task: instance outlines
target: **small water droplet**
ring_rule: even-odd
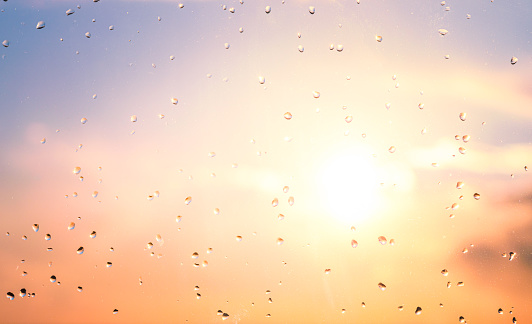
[[[114,28],[114,25],[110,25],[109,28],[110,31],[114,30],[115,26]]]
[[[378,286],[381,291],[385,291],[386,287],[386,285],[381,282],[378,284]]]
[[[387,240],[386,237],[382,236],[380,236],[379,235],[378,240],[381,245],[385,245],[387,244]]]
[[[190,204],[192,200],[191,196],[189,196],[185,198],[185,205],[189,205]]]
[[[330,274],[331,270],[332,269],[325,269],[324,273],[327,275]]]
[[[178,101],[178,99],[176,98],[171,98],[171,103],[175,105],[177,105]]]
[[[50,278],[50,282],[55,283],[57,280],[56,276],[54,275],[53,274]]]
[[[420,315],[422,311],[422,308],[421,307],[417,307],[415,311],[415,315]]]
[[[50,239],[51,241],[51,234],[46,234],[45,236],[45,240],[49,241]]]
[[[230,44],[228,43],[224,43],[224,45],[225,49],[229,49],[230,48]]]
[[[516,254],[517,253],[511,252],[509,252],[509,261],[511,261],[515,258]]]
[[[33,224],[32,227],[34,231],[34,232],[38,232],[39,230],[39,224]]]
[[[424,109],[424,104],[423,103],[419,103],[418,106],[418,107],[420,110]]]
[[[116,309],[114,309],[112,313],[113,315],[114,313],[114,315],[118,313],[118,310]]]
[[[14,300],[15,296],[14,295],[12,292],[7,292],[6,294],[6,298],[10,300]]]
[[[340,45],[337,45],[337,50],[338,52],[342,52],[344,48],[342,44],[338,44]]]
[[[439,29],[438,31],[440,35],[445,36],[448,32],[448,30],[444,29]]]
[[[518,59],[518,58],[514,56],[515,57],[512,57],[510,62],[513,66],[514,65],[517,63]]]
[[[293,116],[292,115],[290,112],[287,112],[283,115],[286,120],[291,120]]]
[[[229,318],[229,314],[225,313],[223,313],[222,316],[222,320],[225,320]]]
[[[271,201],[273,202],[271,203],[273,207],[279,206],[278,205],[278,200],[279,199],[275,198]]]
[[[98,191],[94,191],[92,194],[93,199],[94,198],[97,198],[98,194]]]
[[[87,120],[88,122],[87,118],[83,118],[79,121],[83,124],[86,124]]]
[[[181,9],[184,8],[184,4],[181,3],[177,6]]]
[[[346,123],[351,123],[353,119],[354,118],[350,115],[348,116],[346,116],[345,119]]]
[[[214,152],[209,152],[208,155],[208,157],[212,157],[211,158],[216,156],[216,153]]]
[[[266,6],[265,11],[268,15],[271,11],[271,6]]]
[[[91,38],[91,33],[90,32],[86,32],[85,34],[86,38]]]
[[[286,193],[289,191],[289,186],[284,186],[283,188],[283,192]]]
[[[219,208],[214,208],[213,212],[215,215],[219,215],[220,211]]]
[[[277,237],[276,243],[277,241],[277,245],[281,245],[285,242],[284,241],[283,239],[279,237],[278,239]]]
[[[480,194],[479,193],[475,193],[473,196],[475,200],[479,200],[480,198]]]
[[[72,9],[68,9],[66,12],[67,17],[69,15],[75,14],[73,13],[76,12]]]
[[[459,152],[462,154],[466,154],[466,149],[463,147],[459,147]]]
[[[396,151],[396,147],[395,146],[391,146],[388,150],[390,153],[394,153]]]
[[[288,204],[291,206],[293,206],[294,202],[294,196],[293,198],[292,196],[288,198]]]
[[[501,308],[498,309],[498,314],[503,314],[503,309]]]
[[[82,254],[84,253],[84,248],[83,247],[79,247],[77,250],[77,254],[81,255]]]
[[[441,269],[441,273],[443,276],[447,276],[448,274],[448,270],[447,269],[443,269],[442,271]]]
[[[309,12],[310,14],[314,14],[315,12],[315,7],[311,6],[309,8]]]
[[[285,216],[283,214],[279,214],[278,216],[278,220],[283,220]]]
[[[25,297],[27,292],[25,288],[22,288],[19,293],[19,295],[21,298]]]
[[[459,323],[465,323],[465,318],[462,316],[460,316],[459,319]]]
[[[136,115],[134,115],[130,116],[131,123],[132,122],[137,122],[137,120],[138,120]]]
[[[112,267],[112,262],[107,262],[106,265],[107,269],[108,268]]]
[[[462,111],[459,115],[459,117],[461,121],[465,121],[467,116],[467,113],[463,112]]]
[[[259,82],[260,84],[264,84],[265,82],[265,78],[263,76],[259,76]]]
[[[90,238],[94,239],[95,238],[97,234],[96,231],[92,231],[89,236]]]
[[[385,106],[387,110],[389,110],[391,106],[391,103],[386,103]]]
[[[376,36],[376,41],[378,42],[382,42],[382,36]]]
[[[242,236],[236,236],[236,238],[235,238],[237,242],[241,242],[242,240]]]
[[[304,52],[304,47],[301,45],[299,45],[298,48],[299,52],[302,52],[300,53]]]
[[[320,92],[316,91],[313,91],[313,97],[317,99],[318,98],[320,98]]]
[[[76,223],[72,222],[68,225],[68,230],[73,230],[75,228],[75,224]]]
[[[45,22],[43,21],[39,21],[36,26],[36,29],[43,29],[45,26]]]
[[[5,47],[9,47],[9,41],[8,40],[4,40],[2,43],[3,46]]]

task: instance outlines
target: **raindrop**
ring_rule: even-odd
[[[309,12],[310,14],[314,14],[315,12],[315,7],[311,6],[309,8]]]
[[[286,193],[289,191],[289,186],[284,186],[283,188],[283,192]]]
[[[459,319],[459,323],[465,323],[465,318],[462,316],[460,316]]]
[[[382,36],[376,36],[376,41],[378,42],[382,42]]]
[[[293,206],[294,202],[294,196],[293,198],[292,196],[288,198],[288,204],[291,206]]]
[[[33,224],[32,227],[35,232],[38,232],[39,230],[39,224]]]
[[[283,115],[286,120],[291,120],[293,116],[292,115],[290,112],[287,112]]]
[[[503,309],[501,308],[498,309],[498,314],[503,314]]]
[[[185,205],[189,205],[190,204],[192,200],[191,196],[189,196],[185,198]]]
[[[45,27],[45,22],[43,21],[39,21],[36,26],[36,29],[41,29]]]
[[[467,116],[467,113],[463,112],[462,111],[459,115],[459,117],[461,121],[465,121]]]
[[[220,211],[219,208],[214,208],[213,212],[215,215],[219,215]]]
[[[199,257],[199,253],[198,252],[194,252],[191,256],[192,259],[197,259]]]
[[[57,280],[55,275],[52,275],[50,278],[50,282],[55,283]]]
[[[9,41],[8,40],[4,40],[2,43],[3,46],[5,47],[9,47]]]
[[[470,135],[463,135],[462,139],[464,143],[467,143],[470,139]]]
[[[243,33],[244,30],[241,26],[239,29],[239,33]]]
[[[313,97],[316,98],[320,98],[320,92],[316,91],[313,91]]]
[[[260,84],[264,84],[265,82],[265,78],[263,76],[259,76],[259,82]]]
[[[27,236],[25,235],[23,235],[22,238],[22,240],[27,240]]]
[[[225,320],[229,318],[229,314],[225,313],[223,313],[222,316],[222,320]]]
[[[82,254],[84,253],[84,248],[83,247],[79,247],[77,250],[77,254],[81,255]]]
[[[353,239],[352,241],[351,239],[351,245],[354,249],[355,248],[358,246],[358,242],[357,241]]]
[[[230,48],[230,44],[228,43],[224,43],[224,45],[225,49],[229,49]]]
[[[51,235],[50,234],[46,234],[45,236],[45,240],[49,241],[50,239],[51,241]]]
[[[346,123],[351,123],[353,119],[354,118],[350,115],[348,116],[346,116],[345,119]]]
[[[338,52],[342,52],[344,48],[343,45],[339,44],[338,46],[337,44],[337,50]]]
[[[462,282],[458,282],[457,285],[459,287],[463,287],[464,285],[464,283]]]
[[[415,311],[415,315],[420,315],[422,311],[422,308],[421,307],[417,307]]]
[[[8,292],[7,291],[6,296],[9,300],[14,300],[15,297],[13,293],[12,292]]]
[[[476,193],[473,195],[474,199],[479,200],[480,198],[480,194]]]
[[[517,253],[511,252],[509,252],[509,261],[511,261],[515,258],[516,254]]]
[[[466,149],[463,147],[459,147],[459,151],[461,154],[465,154],[466,153]]]
[[[515,57],[512,57],[510,62],[513,66],[514,65],[517,63],[518,59],[518,58],[514,56]]]
[[[283,220],[285,216],[283,214],[279,214],[278,216],[278,220]]]
[[[424,109],[424,105],[425,104],[421,103],[419,105],[418,103],[418,107],[420,110]]]
[[[439,29],[438,31],[440,35],[445,36],[448,32],[448,30],[444,29]]]
[[[118,312],[117,308],[116,310],[115,308],[112,313],[113,314],[117,314]]]
[[[272,201],[272,206],[274,207],[278,206],[278,199],[276,198],[275,197]]]
[[[391,103],[386,103],[385,105],[386,109],[388,109],[389,110],[391,106]]]
[[[441,269],[441,273],[443,276],[447,276],[448,274],[448,270],[447,269],[443,269],[442,271]]]
[[[285,242],[284,241],[283,239],[279,237],[278,239],[277,237],[276,243],[277,241],[277,245],[281,245]]]
[[[26,296],[26,292],[27,293],[25,288],[22,288],[19,293],[19,296],[23,298],[24,297]]]
[[[236,236],[236,238],[235,238],[237,242],[241,242],[242,240],[242,236]]]
[[[398,306],[398,310],[401,311],[403,310],[404,306]]]
[[[458,183],[457,181],[456,188],[458,189],[462,189],[462,188],[464,185],[464,183],[460,181]]]
[[[95,198],[98,196],[98,192],[96,191],[95,190],[92,194],[92,197]]]
[[[175,105],[177,105],[178,101],[178,99],[176,98],[171,98],[171,103]]]
[[[46,138],[42,138],[40,142],[41,144],[45,144],[46,142]]]
[[[299,52],[302,52],[300,53],[304,52],[304,47],[301,45],[299,45],[298,48]]]
[[[97,233],[95,232],[97,231],[92,231],[89,236],[91,239],[95,238]]]
[[[108,268],[112,267],[112,262],[107,262],[106,265],[107,269]]]
[[[271,6],[266,6],[265,11],[268,15],[271,11]]]
[[[132,115],[130,118],[131,122],[137,122],[137,120],[138,120],[136,115]]]
[[[176,222],[179,223],[181,221],[182,217],[183,216],[177,216],[176,218]]]
[[[73,13],[76,12],[72,9],[68,9],[66,12],[67,17],[69,15],[75,14]]]
[[[86,32],[85,34],[86,38],[91,38],[91,36],[90,32]]]
[[[386,285],[381,282],[378,284],[378,286],[381,291],[385,291],[386,287]]]
[[[386,237],[382,236],[380,236],[379,235],[378,240],[381,245],[385,245],[387,244],[387,240]]]
[[[83,124],[86,124],[87,120],[87,118],[83,118],[79,121]]]
[[[177,6],[181,9],[184,8],[184,4],[181,3]]]
[[[114,25],[110,25],[109,28],[110,31],[114,30]]]
[[[332,269],[325,269],[324,273],[327,275],[330,274],[331,270]]]
[[[216,156],[216,153],[214,152],[209,152],[208,154],[209,158],[210,156],[211,158]]]
[[[78,286],[77,289],[78,292],[82,292],[83,290],[84,289],[80,286]]]
[[[396,150],[395,146],[391,146],[388,150],[390,153],[394,153]]]
[[[148,242],[147,245],[147,249],[152,249],[153,247],[153,243],[152,242]]]
[[[330,51],[331,50],[334,50],[335,47],[334,44],[331,43],[329,46]]]
[[[69,230],[73,230],[75,228],[75,224],[76,223],[72,222],[68,225],[67,229]]]
[[[74,174],[79,174],[81,170],[81,168],[79,167],[75,167],[73,171]]]

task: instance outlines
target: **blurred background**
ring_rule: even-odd
[[[319,0],[231,1],[3,1],[0,5],[0,238],[2,323],[288,323],[532,323],[532,175],[527,166],[532,167],[532,1],[459,1]]]

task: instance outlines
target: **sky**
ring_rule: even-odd
[[[395,323],[473,323],[525,323],[532,320],[532,170],[532,79],[532,3],[525,1],[390,1],[386,0],[310,1],[299,0],[253,1],[131,1],[8,1],[0,2],[0,172],[0,259],[1,314],[7,323]]]

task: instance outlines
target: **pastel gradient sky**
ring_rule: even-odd
[[[532,92],[532,1],[488,1],[355,0],[197,1],[159,1],[8,1],[0,3],[0,41],[9,46],[0,46],[0,242],[0,292],[9,297],[0,299],[2,323],[421,323],[456,323],[462,315],[467,323],[532,323],[532,170]],[[35,297],[19,296],[21,289]]]

